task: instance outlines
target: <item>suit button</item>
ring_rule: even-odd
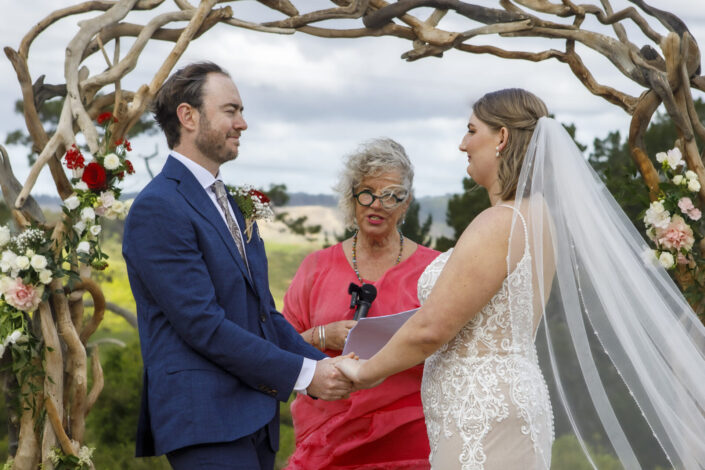
[[[267,322],[267,318],[266,314],[262,313],[261,315],[260,313],[260,319],[262,323],[266,323]]]

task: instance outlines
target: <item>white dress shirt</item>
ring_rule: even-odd
[[[217,199],[214,189],[211,187],[216,180],[222,180],[220,176],[220,172],[214,177],[211,172],[187,157],[171,149],[170,154],[185,166],[194,176],[206,192],[221,216],[224,222],[227,224],[225,215]],[[312,359],[304,357],[302,368],[293,389],[298,393],[305,394],[307,387],[311,384],[314,374],[316,366],[316,361]],[[230,212],[233,220],[236,224],[238,223],[232,208],[229,204],[228,209]]]

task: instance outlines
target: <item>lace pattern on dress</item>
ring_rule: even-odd
[[[525,245],[523,257],[503,282],[501,288],[489,302],[455,337],[426,360],[422,385],[422,398],[431,448],[431,462],[436,452],[440,438],[451,438],[455,429],[460,435],[463,449],[459,458],[462,470],[482,469],[487,458],[483,446],[483,439],[498,425],[508,418],[518,418],[522,423],[520,432],[531,440],[538,468],[549,468],[553,435],[553,417],[546,384],[539,368],[534,342],[532,273],[528,239],[525,234]],[[425,270],[418,282],[418,299],[423,305],[452,252],[452,249],[437,257]],[[522,213],[516,211],[524,224],[524,234],[528,233]]]

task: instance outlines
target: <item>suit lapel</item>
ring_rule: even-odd
[[[170,156],[163,170],[166,176],[178,180],[177,190],[183,196],[187,203],[193,207],[197,212],[203,216],[219,235],[236,264],[253,289],[256,289],[250,277],[247,269],[242,258],[239,253],[225,222],[205,190],[187,168],[175,159]]]

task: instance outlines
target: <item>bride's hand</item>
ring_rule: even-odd
[[[371,388],[381,383],[384,379],[373,382],[365,381],[360,372],[364,369],[364,364],[368,361],[350,358],[345,358],[336,363],[335,365],[347,378],[353,382],[355,390]]]

